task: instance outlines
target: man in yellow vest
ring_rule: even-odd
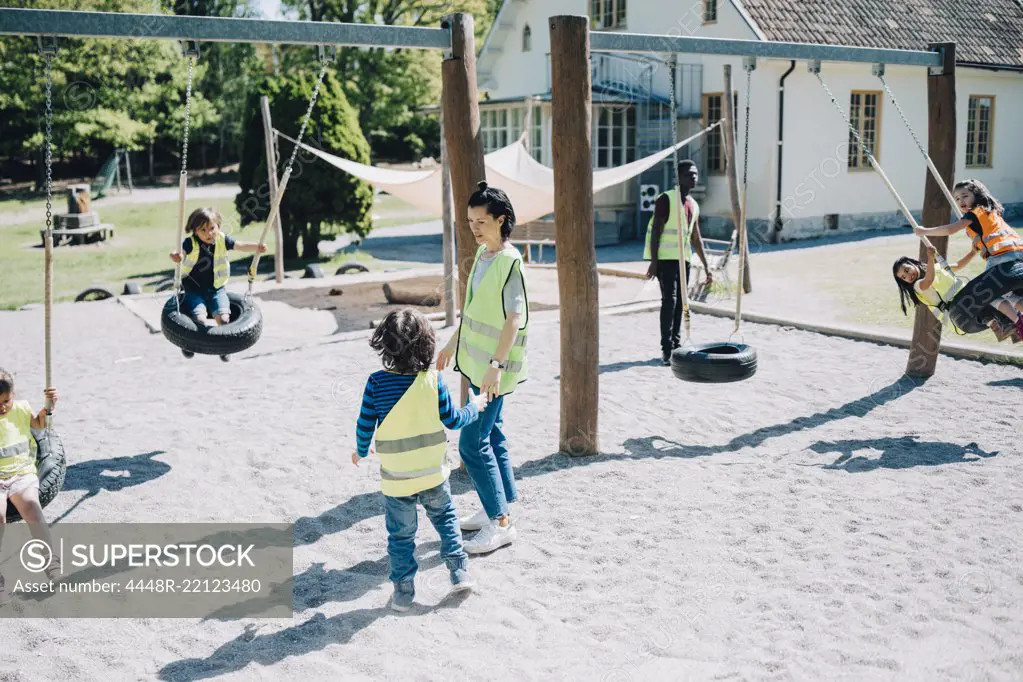
[[[690,160],[682,160],[678,165],[679,187],[663,193],[656,198],[654,214],[649,221],[643,258],[650,261],[647,276],[659,279],[661,294],[660,323],[662,359],[663,365],[669,365],[671,352],[680,345],[680,329],[683,310],[681,273],[679,265],[679,221],[686,232],[683,236],[686,281],[689,281],[692,248],[696,250],[704,269],[707,286],[713,281],[707,261],[699,228],[699,205],[689,194],[696,185],[699,178],[696,164]]]

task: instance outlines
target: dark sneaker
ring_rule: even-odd
[[[670,366],[671,355],[671,351],[662,351],[662,365],[666,366]]]
[[[415,590],[413,580],[400,583],[395,583],[391,606],[392,609],[399,612],[406,612],[411,608],[414,602]]]
[[[1015,330],[1017,335],[1023,337],[1023,314],[1018,314],[1015,323]]]

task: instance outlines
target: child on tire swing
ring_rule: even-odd
[[[350,455],[354,466],[374,451],[371,445],[375,433],[375,450],[381,461],[380,477],[384,503],[391,580],[394,586],[391,609],[401,612],[408,611],[414,602],[417,565],[414,555],[418,518],[417,503],[423,506],[441,541],[441,556],[449,569],[453,592],[467,591],[473,587],[456,511],[452,501],[448,479],[447,444],[444,429],[460,429],[475,421],[488,402],[485,394],[475,396],[465,407],[455,409],[441,375],[432,368],[436,344],[434,329],[422,314],[410,308],[390,312],[374,332],[370,345],[381,357],[384,370],[375,372],[367,380],[356,430],[357,450]]]
[[[7,506],[8,500],[26,522],[33,537],[51,545],[51,538],[39,498],[39,481],[36,468],[36,444],[31,429],[43,429],[46,425],[46,407],[34,414],[28,401],[15,400],[14,381],[9,373],[0,368],[0,543],[6,521]],[[57,555],[51,552],[51,564],[45,569],[46,577],[52,581],[60,573],[60,563]],[[4,578],[0,573],[0,605],[8,603],[12,598],[6,590]],[[52,405],[56,403],[58,396],[57,390],[51,387],[43,392]]]
[[[195,319],[198,324],[209,327],[230,323],[230,305],[226,290],[230,274],[229,250],[266,253],[267,244],[252,242],[240,242],[224,234],[221,229],[223,219],[220,213],[213,208],[198,208],[189,215],[185,230],[188,235],[183,242],[181,251],[171,252],[170,257],[174,263],[183,263],[183,289],[182,312]]]
[[[978,179],[968,179],[956,184],[953,189],[953,196],[964,216],[953,224],[930,228],[916,227],[913,232],[921,236],[950,236],[966,228],[971,234],[974,249],[956,265],[964,266],[977,252],[985,259],[985,272],[1006,262],[1023,261],[1023,238],[1003,219],[1004,207]],[[1013,333],[1015,343],[1023,334],[1023,298],[1008,293],[990,304],[1009,320],[1015,322],[1014,327],[1006,324],[997,317],[989,324],[999,341]]]

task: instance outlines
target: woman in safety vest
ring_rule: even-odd
[[[15,400],[14,379],[8,372],[0,368],[0,514],[6,514],[8,500],[28,524],[32,537],[41,540],[50,546],[51,538],[39,497],[39,482],[36,463],[36,444],[31,429],[39,430],[46,427],[46,407],[34,414],[28,401]],[[46,576],[52,581],[59,578],[60,566],[58,555],[51,551],[51,561],[45,570]],[[6,590],[4,578],[0,574],[0,604],[10,602],[11,596]],[[44,395],[51,405],[56,403],[58,396],[56,389],[51,387],[44,390]]]
[[[502,420],[503,399],[527,378],[526,342],[528,331],[528,302],[520,252],[507,241],[516,223],[514,210],[505,192],[480,181],[477,191],[469,198],[468,222],[479,247],[466,284],[465,303],[458,331],[438,355],[437,366],[442,371],[454,357],[455,369],[467,378],[474,394],[484,393],[490,397],[490,402],[478,421],[461,430],[459,446],[460,455],[479,495],[483,507],[476,514],[459,520],[462,531],[481,531],[464,545],[468,553],[487,553],[512,542],[517,534],[509,513],[509,505],[518,498]]]
[[[925,265],[916,259],[904,256],[896,260],[893,266],[893,274],[900,291],[900,304],[904,315],[908,315],[907,303],[915,307],[922,304],[927,306],[939,321],[943,322],[947,316],[948,305],[965,283],[963,279],[956,277],[954,273],[962,269],[973,258],[974,252],[969,252],[962,260],[946,269],[935,264],[935,251],[928,250],[928,263]],[[953,330],[958,334],[963,333],[952,323]]]
[[[989,270],[1004,263],[1023,260],[1023,237],[1007,224],[1003,217],[1004,207],[990,192],[984,184],[974,178],[955,184],[953,195],[963,213],[963,217],[955,223],[933,228],[916,228],[914,233],[924,236],[949,236],[967,228],[972,236],[973,248],[986,260],[985,270]],[[1023,338],[1023,299],[1010,294],[994,301],[991,305],[1010,320],[1015,320],[1015,332]],[[993,331],[1002,339],[1012,331],[1004,328],[996,318],[991,324]]]
[[[447,388],[438,373],[432,369],[436,344],[434,329],[421,313],[411,308],[390,312],[376,330],[370,342],[371,347],[380,354],[384,370],[373,373],[367,381],[357,424],[357,448],[351,459],[355,465],[370,454],[375,431],[375,448],[380,460],[380,483],[384,499],[391,581],[395,587],[390,607],[397,611],[408,611],[414,602],[417,565],[414,555],[417,526],[417,503],[422,505],[441,539],[441,555],[447,565],[454,591],[466,591],[473,587],[448,481],[447,442],[444,428],[459,429],[476,420],[486,404],[486,395],[479,395],[464,408],[454,410]]]

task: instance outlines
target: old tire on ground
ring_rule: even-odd
[[[37,472],[39,479],[39,497],[41,506],[45,507],[56,498],[63,486],[65,478],[67,465],[64,447],[58,434],[54,431],[42,431],[39,436],[35,436],[37,447]],[[7,523],[13,523],[22,519],[12,503],[8,502],[6,512]]]
[[[98,287],[93,287],[83,291],[75,298],[75,302],[82,302],[108,299],[114,297],[113,293],[106,289]]]
[[[1000,313],[990,305],[993,301],[1010,292],[1023,293],[1023,259],[1000,264],[984,272],[966,284],[955,296],[949,306],[949,318],[958,328],[967,334],[978,333],[989,329],[988,322]]]
[[[357,263],[347,263],[338,268],[335,273],[337,275],[342,275],[347,274],[350,272],[369,272],[369,269],[364,265]]]
[[[193,353],[222,356],[240,352],[253,346],[261,336],[264,321],[260,309],[250,298],[229,291],[228,296],[231,307],[231,320],[230,324],[214,327],[208,327],[197,325],[194,319],[177,310],[177,305],[173,296],[166,302],[161,315],[161,328],[165,337],[177,347]]]
[[[753,376],[757,369],[757,357],[755,349],[745,344],[721,343],[711,343],[685,348],[678,348],[672,352],[670,362],[672,371],[676,378],[684,381],[704,383],[724,383],[744,380]]]

